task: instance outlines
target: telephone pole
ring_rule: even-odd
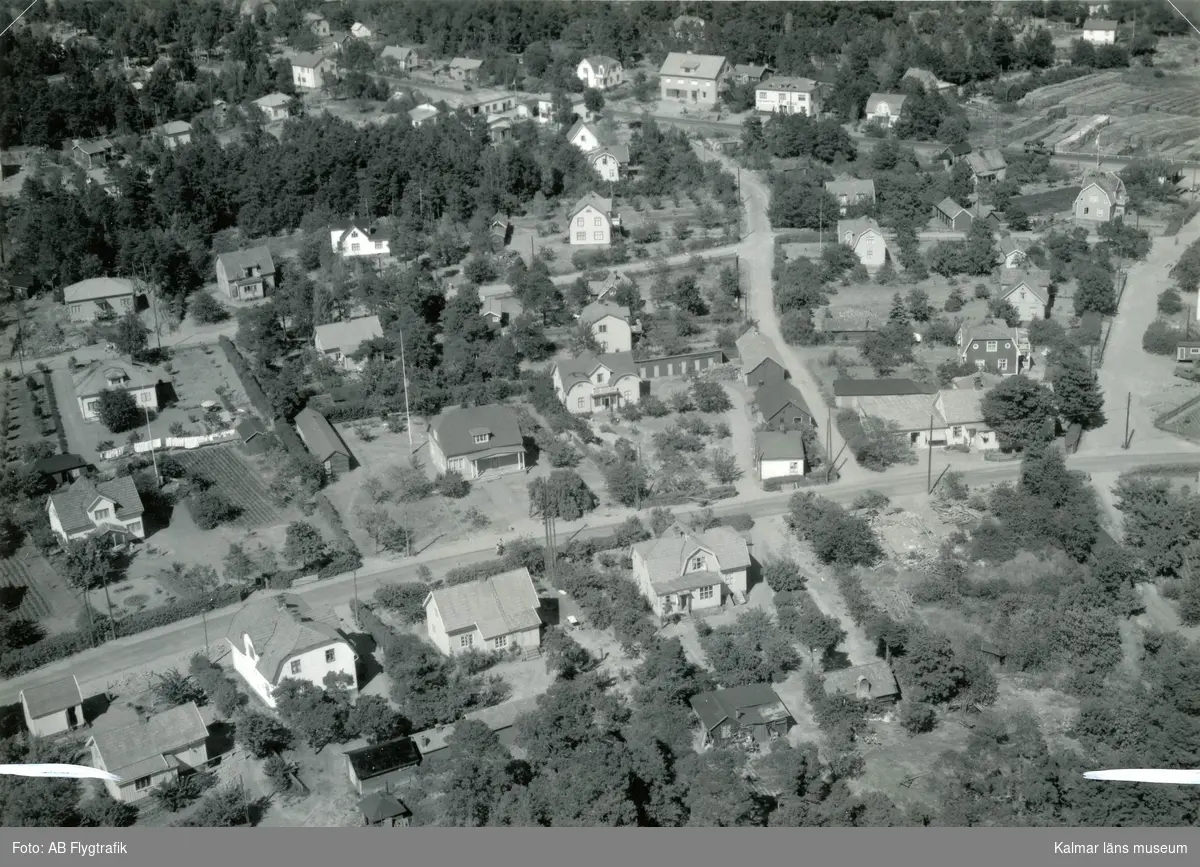
[[[1127,392],[1127,401],[1125,427],[1125,434],[1122,446],[1123,449],[1128,450],[1130,443],[1130,426],[1131,392]]]
[[[407,378],[405,357],[403,327],[403,322],[398,329],[400,337],[401,358],[402,364],[402,379],[404,387],[405,397],[406,427],[410,448],[410,458],[414,452],[411,427],[411,417],[409,407],[409,386]]]
[[[927,494],[932,493],[932,465],[933,439],[933,432],[934,418],[931,414],[930,421],[928,444],[927,488]]]

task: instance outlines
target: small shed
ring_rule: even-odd
[[[894,703],[900,698],[900,690],[891,667],[886,661],[878,660],[872,663],[824,673],[824,687],[827,694],[842,693],[867,703],[869,707],[875,708]]]
[[[350,452],[333,426],[323,415],[311,407],[307,407],[294,417],[297,432],[307,448],[324,468],[328,476],[348,472],[351,467]]]
[[[49,478],[56,484],[65,484],[77,479],[88,465],[87,461],[79,455],[68,453],[41,458],[33,463],[32,469],[35,473]]]
[[[27,727],[30,733],[36,736],[45,737],[66,732],[82,726],[85,722],[83,710],[83,696],[74,675],[26,689],[19,692]]]
[[[241,419],[234,425],[234,429],[246,451],[251,454],[260,454],[266,450],[268,439],[268,432],[264,422],[252,416]]]
[[[384,790],[373,792],[361,800],[358,806],[364,817],[364,824],[368,826],[375,826],[382,825],[386,822],[395,827],[398,823],[404,826],[408,826],[412,813],[397,797],[390,793],[390,787]]]
[[[348,774],[352,786],[358,794],[362,795],[380,790],[390,791],[391,784],[406,777],[421,761],[421,754],[410,737],[403,737],[351,750],[345,752]]]

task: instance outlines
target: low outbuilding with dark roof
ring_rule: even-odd
[[[407,778],[421,762],[421,755],[410,737],[402,737],[345,751],[348,775],[353,788],[360,795],[380,794]]]
[[[796,430],[813,426],[815,422],[812,413],[802,395],[792,382],[781,380],[766,384],[757,390],[754,397],[754,402],[763,421],[769,428],[777,430],[785,429]]]
[[[327,474],[334,475],[345,473],[351,469],[351,454],[334,427],[322,414],[311,407],[307,407],[294,418],[296,429],[301,439],[310,452],[324,467]]]
[[[525,470],[525,447],[516,412],[500,403],[483,406],[452,409],[446,411],[431,424],[429,434],[430,456],[435,467],[441,472],[457,471],[470,480]]]
[[[93,766],[119,776],[120,782],[104,781],[105,786],[114,799],[124,802],[137,802],[149,796],[154,789],[177,778],[181,771],[203,768],[208,761],[207,746],[208,730],[195,703],[189,702],[125,726],[95,733],[88,741]]]
[[[35,736],[46,737],[70,731],[84,724],[83,698],[77,679],[73,675],[27,688],[19,693],[28,732]]]
[[[751,684],[728,689],[721,689],[695,695],[688,700],[705,733],[705,746],[724,748],[736,745],[764,744],[785,735],[794,721],[790,712],[769,684]]]
[[[66,483],[78,478],[88,466],[88,461],[79,455],[70,453],[49,456],[39,459],[32,464],[31,470],[39,475],[50,478],[57,484]]]
[[[834,382],[835,406],[839,408],[854,408],[859,398],[868,397],[875,397],[934,394],[936,389],[906,378],[888,378],[866,379],[840,378]]]

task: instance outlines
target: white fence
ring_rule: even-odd
[[[119,447],[102,452],[101,457],[106,460],[113,460],[131,453],[142,453],[167,449],[194,449],[207,445],[227,441],[237,436],[236,431],[231,429],[207,435],[184,437],[168,437],[139,442],[129,445]]]

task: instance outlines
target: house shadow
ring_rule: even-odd
[[[540,450],[534,438],[527,436],[523,438],[523,444],[525,451],[525,468],[528,470],[538,465],[540,457]]]
[[[85,698],[83,702],[83,714],[85,722],[90,724],[103,715],[108,711],[112,703],[108,694],[104,693],[100,693],[95,695]]]
[[[206,745],[208,759],[211,761],[220,758],[234,749],[236,724],[231,721],[215,721],[209,727]]]
[[[750,561],[750,565],[747,571],[747,596],[759,584],[764,582],[762,566],[752,555]]]
[[[378,676],[382,674],[384,670],[382,665],[376,656],[377,644],[373,636],[368,633],[351,631],[344,634],[358,657],[356,672],[360,692]]]
[[[156,386],[156,398],[160,409],[176,405],[179,401],[179,397],[172,382],[167,380],[160,380]]]
[[[538,613],[544,625],[548,627],[559,626],[564,616],[562,610],[564,606],[559,603],[566,598],[557,596],[547,597],[544,596],[539,598],[539,606]]]

